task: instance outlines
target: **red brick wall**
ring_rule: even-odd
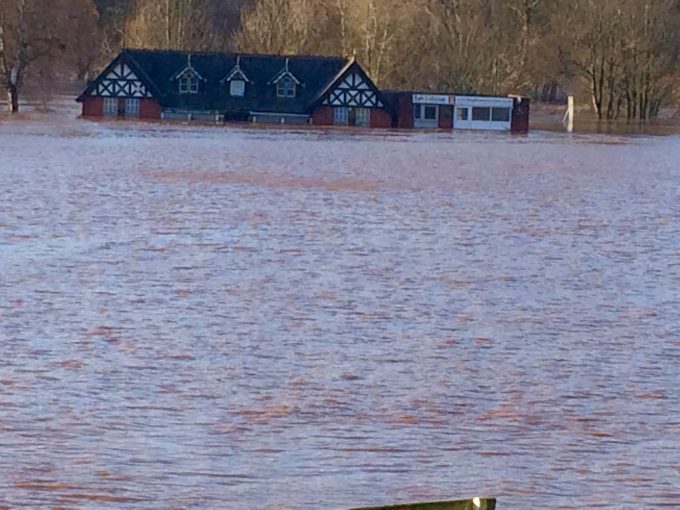
[[[530,108],[530,99],[526,98],[515,99],[514,107],[512,112],[511,129],[512,133],[526,134],[529,130]]]
[[[83,100],[82,113],[83,117],[103,117],[103,109],[104,97],[87,97]],[[161,109],[160,105],[156,99],[148,98],[140,100],[140,119],[161,119]],[[122,109],[124,109],[124,99],[120,99]]]
[[[333,125],[334,121],[334,116],[332,107],[328,106],[320,106],[313,111],[311,115],[313,125],[324,126]]]
[[[99,97],[86,97],[82,103],[82,117],[99,117],[103,116],[103,98]]]
[[[453,129],[453,106],[443,105],[439,107],[439,112],[438,127],[441,129]]]
[[[379,109],[371,109],[370,116],[370,127],[375,128],[392,128],[392,116],[387,112],[383,110]]]
[[[156,99],[150,98],[145,98],[140,101],[140,119],[161,119],[161,108],[159,103]]]
[[[328,106],[320,106],[313,111],[311,115],[313,125],[320,126],[329,126],[334,124],[334,115],[333,108]],[[378,109],[371,109],[370,116],[370,127],[377,128],[388,128],[392,127],[392,116],[386,111]]]
[[[399,95],[397,106],[397,128],[414,129],[414,115],[412,99],[412,93],[403,93]]]

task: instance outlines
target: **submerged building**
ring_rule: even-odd
[[[77,99],[81,103],[83,117],[159,120],[198,120],[214,122],[245,121],[256,123],[329,125],[385,128],[487,129],[528,132],[529,104],[527,99],[447,94],[425,94],[401,91],[380,91],[356,60],[333,57],[264,55],[140,50],[125,49],[94,79]]]
[[[507,131],[518,133],[527,133],[529,128],[530,99],[513,96],[496,96],[465,94],[439,94],[398,91],[385,91],[384,95],[391,109],[395,113],[396,127],[411,129],[461,129]]]
[[[86,89],[77,100],[83,104],[83,117],[224,121],[246,121],[268,123],[330,125],[335,124],[374,127],[392,127],[392,116],[386,109],[382,95],[356,61],[333,57],[250,55],[215,53],[196,54],[171,51],[124,50],[114,60]]]

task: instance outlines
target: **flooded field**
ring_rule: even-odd
[[[500,508],[655,508],[680,506],[680,138],[533,133],[528,137],[482,134],[362,133],[115,124],[28,117],[15,122],[0,120],[0,486],[0,508],[120,508],[339,509],[359,505],[497,494]]]

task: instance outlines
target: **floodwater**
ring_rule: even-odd
[[[650,508],[680,507],[680,137],[573,135],[535,132],[528,135],[297,131],[91,122],[31,116],[0,126],[0,508],[120,508],[339,509],[360,505],[491,495],[499,496],[499,509]]]

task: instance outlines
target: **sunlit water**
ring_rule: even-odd
[[[0,123],[0,507],[312,509],[497,494],[500,508],[652,508],[680,506],[680,138],[620,137],[534,133],[527,137],[484,134],[364,133],[110,124],[30,119]]]

